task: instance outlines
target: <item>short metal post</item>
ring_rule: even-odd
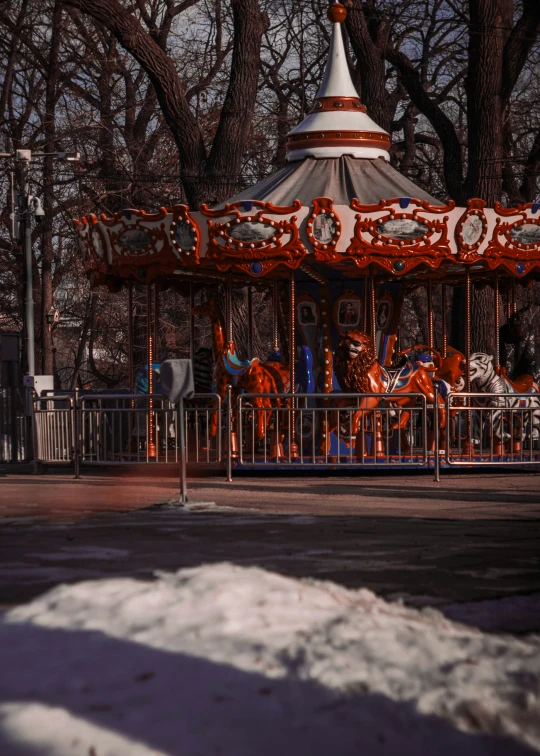
[[[73,399],[73,412],[74,456],[74,475],[75,479],[80,479],[80,458],[81,454],[80,445],[80,421],[79,414],[80,410],[79,401],[79,390],[75,388]]]
[[[435,454],[434,463],[434,482],[440,482],[440,465],[439,442],[439,411],[438,404],[439,394],[437,385],[434,384],[434,404],[433,413],[434,435],[434,456]]]
[[[226,445],[227,449],[227,458],[226,463],[227,481],[232,482],[232,385],[227,385],[226,390],[226,404],[227,422],[226,427],[227,437],[227,441]]]
[[[188,500],[187,494],[186,465],[185,423],[184,410],[184,403],[183,398],[179,398],[178,407],[179,448],[180,462],[180,503],[185,504]]]

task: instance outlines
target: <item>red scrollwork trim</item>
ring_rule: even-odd
[[[306,233],[313,247],[315,254],[315,259],[319,261],[328,261],[335,260],[338,256],[335,250],[338,241],[341,235],[342,224],[339,217],[335,211],[333,205],[333,200],[329,198],[320,197],[313,200],[312,211],[307,220],[306,227]]]
[[[242,213],[239,208],[244,212],[250,212],[254,208],[260,208],[261,211],[265,211],[270,214],[281,215],[286,215],[299,211],[303,204],[299,200],[295,200],[291,206],[277,206],[270,202],[264,202],[257,200],[245,200],[229,204],[225,204],[223,209],[210,209],[207,204],[202,204],[200,208],[200,213],[205,216],[211,218],[227,217],[231,215],[238,218],[242,217]]]
[[[351,209],[360,213],[368,213],[381,211],[391,206],[399,204],[401,210],[407,210],[411,204],[416,210],[423,210],[427,212],[438,214],[449,212],[455,208],[455,203],[452,199],[447,205],[432,205],[426,200],[422,201],[414,198],[400,198],[396,197],[388,200],[382,200],[377,204],[361,204],[356,197],[352,199],[350,205]],[[396,212],[399,210],[396,207]]]
[[[356,265],[361,268],[367,267],[370,263],[374,263],[394,274],[402,275],[420,264],[425,264],[436,270],[445,259],[452,259],[448,236],[448,216],[434,219],[425,217],[424,212],[435,212],[427,202],[412,201],[417,206],[410,212],[403,212],[403,207],[388,206],[388,202],[375,207],[376,211],[385,210],[384,214],[376,218],[367,218],[360,214],[356,215],[354,235],[344,257],[353,258]],[[353,200],[351,204],[352,209],[370,207],[369,212],[374,212],[373,206],[363,206]],[[415,234],[408,239],[406,228],[399,233],[401,224],[407,224],[411,227],[408,233]],[[441,208],[437,206],[436,213],[442,212]],[[453,202],[446,209],[453,209]]]
[[[213,262],[219,270],[226,270],[233,264],[240,266],[259,262],[265,268],[265,263],[284,264],[291,268],[297,268],[307,252],[300,238],[295,215],[289,219],[275,220],[264,216],[264,211],[251,216],[239,216],[224,223],[208,221],[208,233],[209,237],[206,260]],[[264,238],[257,239],[254,226],[262,226],[269,235]],[[242,231],[243,226],[247,227]]]
[[[500,204],[496,202],[495,207],[496,212],[505,218],[513,217],[514,220],[503,221],[500,216],[496,218],[496,225],[484,256],[489,268],[493,269],[502,266],[514,275],[524,276],[540,264],[540,218],[531,217],[537,212],[539,206],[535,203],[524,204],[514,209],[503,208]]]

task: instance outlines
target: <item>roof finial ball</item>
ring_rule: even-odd
[[[347,12],[345,7],[341,3],[336,1],[330,5],[327,15],[329,20],[333,23],[343,23],[347,16]]]

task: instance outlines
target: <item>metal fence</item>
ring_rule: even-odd
[[[239,463],[244,466],[297,465],[318,467],[322,465],[360,467],[376,464],[408,466],[424,466],[427,462],[429,445],[433,440],[430,430],[433,418],[428,415],[425,396],[416,394],[400,394],[400,406],[395,406],[387,394],[360,395],[356,394],[316,395],[311,394],[281,395],[242,394],[239,398],[237,418]]]
[[[27,432],[29,418],[24,414],[23,401],[20,391],[13,387],[0,387],[0,462],[8,463],[25,461],[28,457]]]
[[[429,405],[423,395],[351,394],[308,395],[242,394],[234,398],[230,386],[224,403],[217,394],[201,394],[184,403],[186,464],[224,469],[231,480],[233,469],[340,468],[356,469],[374,467],[414,468],[433,467],[438,480],[440,466],[455,467],[488,465],[509,466],[540,464],[540,398],[530,394],[457,394]],[[34,426],[37,462],[73,465],[77,475],[84,466],[180,463],[179,410],[160,395],[84,394],[69,392],[34,400]]]
[[[518,394],[512,393],[496,394],[474,393],[451,394],[447,400],[447,446],[445,461],[449,466],[528,465],[540,463],[540,396],[536,394]]]
[[[34,399],[34,423],[36,443],[36,461],[48,464],[74,464],[77,472],[81,465],[117,465],[151,463],[178,463],[180,458],[178,423],[178,409],[160,395],[97,394],[87,395],[71,392]],[[221,400],[216,394],[198,394],[190,401],[184,400],[185,444],[187,462],[197,464],[217,464],[221,461],[222,413]],[[217,431],[212,436],[212,420]]]

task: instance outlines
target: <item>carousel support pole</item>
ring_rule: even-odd
[[[236,420],[233,414],[233,405],[232,386],[227,385],[227,402],[228,436],[227,440],[228,448],[228,465],[232,465],[232,457],[238,457],[238,442]],[[232,311],[232,273],[229,272],[226,289],[225,313],[226,321],[226,331],[227,347],[231,352],[235,352],[233,336]],[[232,480],[232,473],[228,473],[228,481]]]
[[[291,269],[289,277],[289,309],[290,331],[289,346],[290,368],[290,392],[292,397],[291,423],[289,452],[291,458],[298,458],[298,447],[295,440],[295,360],[296,356],[295,323],[296,310],[294,270]]]
[[[496,271],[494,286],[494,301],[495,323],[495,351],[494,360],[496,368],[499,368],[500,364],[500,338],[499,334],[500,326],[500,317],[499,296],[500,292],[499,273]],[[492,437],[492,444],[493,454],[496,456],[501,456],[504,452],[502,439]],[[493,427],[491,430],[493,437]]]
[[[159,283],[157,279],[154,282],[154,299],[153,322],[153,348],[154,356],[158,362],[161,362],[161,356],[159,352],[159,337],[160,333],[159,326]]]
[[[226,387],[226,420],[227,442],[227,449],[226,468],[227,482],[232,482],[232,470],[233,446],[233,438],[235,438],[233,431],[232,399],[232,387],[229,383]]]
[[[500,325],[499,293],[499,275],[497,271],[495,275],[494,292],[494,301],[495,323],[495,342],[496,346],[495,351],[495,364],[498,368],[500,364],[500,356],[499,352],[500,348],[500,339],[499,335]]]
[[[373,439],[372,450],[373,457],[386,457],[379,413],[373,412]],[[369,280],[370,312],[370,329],[373,346],[377,353],[376,342],[376,314],[375,291],[374,275],[370,269]]]
[[[433,286],[431,278],[428,282],[427,291],[428,320],[428,343],[430,348],[433,349],[434,345],[434,325],[433,302]]]
[[[130,396],[134,394],[134,366],[133,343],[133,283],[131,279],[128,282],[128,367],[128,388]],[[128,416],[129,418],[129,438],[128,447],[132,452],[137,450],[131,446],[135,440],[133,435],[134,417],[133,411],[130,411]],[[134,401],[131,397],[129,404],[131,410],[134,406]]]
[[[152,395],[154,386],[153,385],[153,328],[152,305],[152,288],[150,282],[147,285],[147,358],[148,364],[147,368],[148,372],[148,408],[149,412],[148,419],[147,456],[147,458],[156,458],[156,449],[154,431],[154,424],[153,401]]]
[[[273,278],[272,299],[272,306],[273,328],[273,352],[276,353],[279,351],[279,342],[278,319],[279,297],[278,282],[277,278]]]
[[[515,278],[512,278],[511,297],[512,297],[511,302],[511,314],[515,313],[517,310],[516,286],[516,282]]]
[[[195,354],[195,327],[193,310],[194,308],[194,298],[193,285],[194,284],[190,283],[189,288],[189,300],[190,320],[189,343],[189,348],[190,358],[193,364]]]
[[[226,289],[226,328],[227,348],[232,350],[233,340],[232,315],[232,273],[229,272]]]
[[[130,395],[134,393],[134,370],[133,347],[133,282],[129,279],[128,286],[128,386]]]
[[[447,284],[442,284],[442,355],[444,359],[447,355]]]
[[[466,275],[466,307],[465,330],[466,365],[465,386],[465,390],[467,394],[471,392],[470,369],[471,345],[471,283],[470,268],[467,266]],[[465,403],[466,409],[466,435],[463,446],[463,450],[466,455],[470,457],[472,453],[471,433],[470,398],[468,396]]]
[[[372,272],[370,272],[369,280],[370,302],[370,316],[371,336],[373,343],[375,349],[376,347],[376,324],[375,301],[375,288],[374,277]]]
[[[368,331],[368,298],[369,294],[368,289],[369,276],[367,274],[364,278],[364,290],[363,313],[363,330],[367,335]]]
[[[249,359],[253,359],[253,290],[251,285],[249,285],[247,295],[248,299],[247,303],[248,307],[248,355]]]

